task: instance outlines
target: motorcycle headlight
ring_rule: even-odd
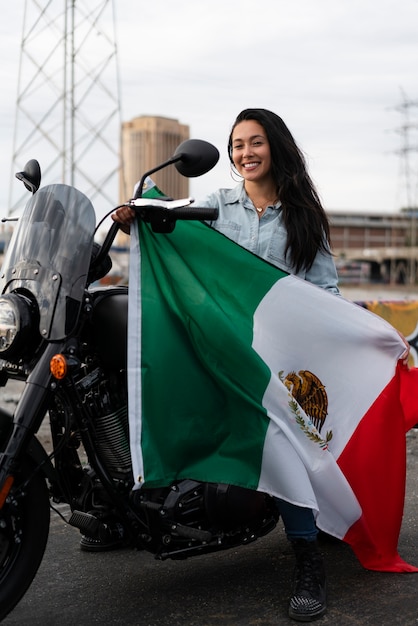
[[[13,343],[19,331],[19,325],[18,312],[13,302],[10,299],[2,298],[0,300],[0,352],[8,350]]]
[[[20,354],[27,341],[32,330],[32,324],[33,316],[31,310],[31,303],[24,295],[12,293],[0,297],[0,357],[4,358]]]

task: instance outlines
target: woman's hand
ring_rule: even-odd
[[[400,358],[401,362],[402,360],[403,365],[408,366],[408,362],[410,351],[410,346],[403,334],[398,331],[397,331],[400,337],[405,345],[405,350],[402,354]]]
[[[133,222],[135,218],[135,214],[134,210],[129,207],[123,206],[116,210],[111,216],[113,220],[121,225],[121,230],[127,234],[131,233],[130,232],[130,227]]]

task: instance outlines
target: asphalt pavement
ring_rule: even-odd
[[[84,553],[79,550],[79,533],[53,512],[49,540],[44,559],[32,586],[16,608],[2,623],[6,626],[89,626],[94,624],[130,626],[273,626],[295,624],[286,614],[292,576],[293,559],[280,524],[271,534],[246,547],[182,561],[157,561],[148,553],[124,550],[100,554]],[[317,624],[325,626],[409,626],[418,625],[418,574],[372,572],[363,569],[348,546],[340,542],[324,542],[322,546],[326,561],[329,584],[328,612]],[[404,516],[399,543],[399,553],[405,560],[418,566],[418,429],[407,434],[407,487]],[[66,517],[69,510],[61,506],[60,512]],[[46,426],[41,436],[47,437]]]

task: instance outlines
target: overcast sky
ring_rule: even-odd
[[[122,121],[141,115],[160,115],[174,118],[190,126],[192,136],[213,142],[223,155],[213,172],[192,181],[191,193],[198,198],[217,187],[234,185],[226,156],[226,142],[232,122],[239,111],[248,107],[265,107],[277,112],[284,120],[307,157],[310,170],[326,208],[330,210],[377,211],[394,212],[407,203],[406,181],[402,174],[405,162],[400,154],[404,139],[399,131],[405,120],[399,108],[404,98],[418,105],[418,0],[176,0],[154,0],[148,3],[137,0],[116,0],[116,28],[119,57]],[[23,16],[24,0],[4,3],[0,28],[1,65],[0,70],[0,162],[1,170],[0,209],[7,207],[13,142],[13,128]],[[411,106],[408,139],[417,149],[409,152],[411,199],[417,201],[418,106]],[[45,0],[39,0],[39,6],[50,4]]]

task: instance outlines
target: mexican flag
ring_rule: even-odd
[[[397,547],[404,505],[406,462],[405,431],[418,422],[415,397],[418,386],[417,369],[409,370],[398,362],[405,348],[396,330],[381,318],[352,303],[286,273],[250,253],[204,223],[179,221],[171,234],[155,234],[148,223],[138,222],[131,230],[131,244],[128,346],[129,415],[131,447],[136,488],[165,486],[180,479],[227,483],[265,492],[314,511],[318,528],[348,542],[365,568],[386,571],[418,571],[399,557]]]

